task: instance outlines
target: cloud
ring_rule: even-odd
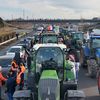
[[[99,3],[100,5],[100,0],[82,0],[84,1],[80,0],[0,0],[0,16],[4,16],[5,18],[11,18],[11,14],[12,15],[15,17],[23,17],[23,12],[25,16],[25,19],[28,15],[29,18],[34,18],[32,17],[37,18],[67,18],[69,19],[74,18],[72,19],[76,18],[80,18],[82,16],[85,18],[91,18],[95,16],[100,16],[99,11],[100,13],[100,8]],[[6,15],[7,17],[5,17]]]
[[[89,9],[94,8],[92,9],[97,8],[98,8],[100,3],[100,0],[82,0],[84,1],[80,0],[48,0],[52,2],[50,3],[55,6],[66,7],[76,9],[84,9],[89,8],[87,9],[91,8]]]

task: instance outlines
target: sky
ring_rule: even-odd
[[[0,17],[2,17],[4,19],[12,19],[16,18],[33,19],[37,19],[41,18],[46,19],[79,19],[81,18],[90,19],[94,17],[100,17],[100,0],[0,0]]]

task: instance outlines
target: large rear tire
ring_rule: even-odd
[[[91,59],[87,61],[87,65],[89,65],[87,67],[88,73],[91,78],[96,78],[96,72],[97,74],[96,70],[96,66],[97,67],[95,59]]]
[[[28,77],[27,81],[27,85],[28,89],[31,89],[29,90],[33,91],[35,87],[35,76],[31,74],[29,74]]]
[[[92,68],[88,66],[88,73],[91,78],[95,78],[96,77],[95,73],[93,69],[90,69]]]

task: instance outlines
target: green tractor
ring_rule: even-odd
[[[84,36],[83,32],[73,32],[72,35],[73,43],[76,49],[81,49],[82,47],[83,42],[84,38]]]
[[[75,81],[75,76],[73,72],[73,67],[70,67],[67,62],[65,57],[66,55],[65,50],[67,48],[63,48],[60,44],[60,46],[57,44],[36,44],[34,47],[32,54],[28,58],[28,65],[27,82],[27,88],[23,90],[15,92],[13,97],[17,99],[23,99],[21,98],[28,100],[63,100],[84,100],[85,95],[84,95],[83,91],[81,91],[77,90],[77,81]]]

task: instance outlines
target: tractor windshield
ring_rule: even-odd
[[[58,41],[58,40],[56,35],[52,36],[54,35],[49,36],[51,35],[45,35],[47,36],[43,36],[42,41],[44,43],[57,43]]]
[[[73,36],[74,39],[78,39],[83,40],[83,34],[81,33],[74,33]]]
[[[97,48],[100,47],[100,38],[96,39],[93,39],[93,43],[92,46],[93,48]]]
[[[39,48],[39,50],[37,51],[36,60],[36,69],[38,69],[40,67],[53,68],[58,68],[63,67],[63,53],[59,47],[43,47]]]

